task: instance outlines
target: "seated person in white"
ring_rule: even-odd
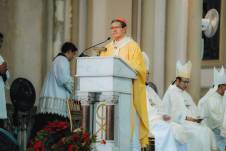
[[[184,65],[183,65],[179,62],[177,62],[176,71],[176,78],[175,83],[174,81],[172,85],[170,85],[164,96],[162,101],[163,105],[163,111],[171,117],[173,121],[183,126],[184,127],[187,134],[188,135],[187,146],[188,151],[210,151],[216,149],[216,145],[214,136],[212,132],[209,128],[205,126],[200,124],[201,120],[200,118],[199,120],[199,115],[198,110],[190,95],[186,92],[187,87],[188,87],[190,76],[191,67],[192,65],[190,61],[189,62]]]
[[[206,95],[201,98],[198,105],[201,115],[204,119],[204,123],[214,132],[216,139],[218,148],[220,151],[224,151],[226,146],[226,129],[225,110],[226,106],[225,105],[226,101],[224,96],[226,88],[226,76],[224,70],[223,66],[219,72],[214,68],[214,88],[211,88],[206,94]]]
[[[143,51],[143,54],[146,66],[147,74],[146,90],[147,102],[147,106],[149,122],[150,137],[154,136],[155,140],[155,151],[187,151],[187,148],[185,143],[186,141],[186,134],[183,127],[178,124],[175,123],[170,121],[170,117],[166,115],[162,115],[159,111],[159,109],[161,106],[161,100],[154,90],[148,85],[149,81],[149,60],[146,54]]]

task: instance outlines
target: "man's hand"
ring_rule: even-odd
[[[162,117],[164,121],[168,121],[172,118],[171,117],[167,115],[163,115]]]
[[[7,64],[8,63],[4,62],[0,65],[0,74],[5,74],[8,69]]]

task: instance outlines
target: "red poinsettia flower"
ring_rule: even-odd
[[[68,127],[67,123],[62,121],[55,123],[56,125],[56,127],[64,129]]]
[[[106,144],[106,140],[102,140],[101,143],[102,144]]]
[[[89,139],[89,134],[86,132],[84,132],[83,137],[82,137],[84,142],[88,141]]]
[[[36,141],[33,146],[35,151],[42,151],[44,146],[43,147],[43,142],[41,141]]]
[[[92,149],[92,144],[96,139],[95,135],[93,136],[79,128],[70,133],[67,133],[70,131],[66,131],[64,130],[70,126],[65,122],[57,121],[55,122],[49,122],[45,127],[45,128],[37,132],[37,136],[32,140],[28,148],[28,151],[42,151],[50,149],[51,150],[55,150],[62,149],[66,151],[68,151],[79,150],[77,151],[84,150],[91,151]],[[50,146],[48,142],[53,140],[52,136],[53,137],[57,136],[58,138],[58,134],[63,137],[61,138],[60,138]],[[106,145],[106,141],[102,143]]]
[[[70,144],[68,146],[68,151],[73,151],[73,146],[74,145]]]
[[[43,130],[47,132],[51,132],[53,130],[51,128],[47,127],[46,126]]]
[[[63,121],[59,121],[56,123],[60,126],[64,126],[68,124],[67,123]]]
[[[75,133],[75,134],[72,135],[72,140],[74,141],[78,141],[79,139],[79,135]]]
[[[66,122],[62,121],[57,121],[53,122],[48,122],[46,127],[43,129],[48,132],[57,131],[57,132],[63,130],[67,129],[68,128],[68,124]]]
[[[47,125],[47,127],[52,128],[50,127],[55,127],[56,125],[56,123],[54,122],[48,122]]]

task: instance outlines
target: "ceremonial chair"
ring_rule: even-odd
[[[149,136],[149,151],[155,151],[155,139],[152,135],[150,138]]]
[[[155,151],[155,140],[154,136],[150,136],[149,139],[149,144],[147,148],[141,148],[141,151]]]
[[[70,123],[70,130],[73,131],[75,129],[80,127],[81,123],[81,102],[76,100],[69,100],[67,101],[68,111],[68,115]]]
[[[149,138],[149,146],[148,151],[155,151],[155,139],[153,135],[152,134]],[[156,85],[152,82],[149,82],[148,85],[152,88],[153,88],[156,93],[158,94],[158,90]]]

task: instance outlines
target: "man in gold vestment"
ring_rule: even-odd
[[[126,37],[127,25],[127,21],[123,18],[115,18],[111,23],[111,33],[113,41],[112,41],[106,46],[107,50],[103,52],[101,52],[100,56],[114,56],[119,57],[122,59],[134,69],[137,73],[137,79],[133,80],[133,102],[132,111],[136,110],[134,111],[136,112],[132,112],[132,116],[131,123],[132,134],[136,135],[133,131],[139,128],[139,141],[141,145],[141,147],[146,147],[148,144],[149,129],[148,128],[148,116],[147,112],[146,95],[145,80],[146,82],[146,70],[143,57],[140,48],[136,42],[131,38],[127,36]]]

